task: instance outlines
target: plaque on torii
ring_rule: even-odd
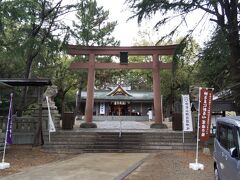
[[[74,62],[70,64],[70,69],[74,70],[83,69],[88,69],[87,91],[87,95],[85,111],[85,124],[90,125],[87,127],[97,127],[92,123],[93,117],[94,95],[95,73],[95,69],[151,69],[153,78],[154,108],[154,112],[155,116],[154,119],[154,123],[150,126],[153,128],[163,128],[165,127],[162,122],[161,91],[160,93],[160,69],[171,69],[173,63],[164,63],[159,60],[159,56],[166,56],[173,55],[177,45],[157,46],[142,46],[120,47],[113,47],[107,46],[103,47],[93,46],[86,46],[68,45],[68,54],[73,55],[88,55],[89,58],[87,63],[78,62]],[[152,62],[132,63],[123,64],[115,63],[101,63],[95,61],[95,57],[99,55],[115,56],[119,56],[121,52],[128,52],[128,55],[139,56],[145,55],[152,56]]]

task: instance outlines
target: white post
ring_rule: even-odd
[[[7,140],[6,141],[7,137],[7,129],[6,131],[5,138],[4,149],[2,161],[0,164],[0,169],[5,169],[10,167],[10,163],[6,163],[5,160],[5,155]],[[8,126],[7,124],[7,128],[8,130]]]
[[[182,121],[182,131],[183,141],[183,146],[185,141],[184,140],[184,125]]]
[[[121,137],[122,129],[122,119],[120,119],[120,126],[119,137]]]
[[[196,154],[195,163],[189,163],[189,168],[193,169],[194,170],[202,170],[204,169],[204,165],[200,163],[198,163],[198,154],[199,138],[199,127],[200,111],[200,93],[202,88],[200,86],[199,88],[199,101],[198,112],[198,116],[197,131],[197,141]]]
[[[201,105],[200,93],[202,88],[200,86],[199,89],[199,97],[198,112],[198,116],[197,131],[197,144],[196,153],[196,157],[195,162],[198,163],[198,154],[199,140],[199,130],[200,126],[199,128],[200,121],[199,123],[200,119],[200,103]]]
[[[6,129],[5,136],[4,149],[3,154],[2,163],[6,162],[5,161],[5,155],[7,142],[7,136],[9,123],[7,123],[7,128]]]
[[[9,121],[13,120],[9,118],[12,118],[12,101],[13,93],[11,93],[10,96],[11,97],[10,102],[9,111],[7,125],[5,134],[4,149],[3,153],[2,162],[0,164],[0,169],[5,169],[10,167],[10,163],[5,162],[5,155],[6,151],[7,139],[10,123],[13,123]]]
[[[184,113],[182,109],[182,129],[183,143],[183,147],[184,145]],[[183,95],[181,99],[182,99],[182,108],[184,108],[183,102],[184,100],[183,99]]]
[[[198,162],[198,153],[199,139],[199,116],[198,114],[198,118],[197,129],[197,143],[196,154],[196,158],[195,161],[197,165]],[[199,100],[200,102],[200,99]]]

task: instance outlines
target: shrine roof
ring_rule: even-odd
[[[43,86],[50,85],[52,84],[50,79],[0,79],[0,83],[2,83],[6,84],[10,86]]]
[[[111,90],[95,90],[94,95],[94,99],[97,100],[101,100],[110,101],[115,100],[132,101],[152,101],[153,99],[153,92],[151,91],[138,91],[128,90],[127,93],[131,95],[130,96],[122,95],[109,96]],[[87,92],[86,91],[82,91],[82,95],[81,93],[82,98],[86,100],[87,94]]]
[[[107,94],[107,96],[132,96],[128,91],[127,93],[127,89],[126,91],[121,85],[118,85],[117,87],[112,90],[112,91]]]

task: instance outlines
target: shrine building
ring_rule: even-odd
[[[151,91],[140,91],[132,90],[130,89],[132,88],[119,85],[118,86],[110,88],[107,90],[95,90],[94,93],[94,103],[93,114],[96,120],[96,116],[144,116],[146,117],[149,110],[149,109],[153,109],[153,92]],[[81,107],[81,112],[85,112],[85,105],[87,96],[87,92],[86,91],[82,91],[81,96],[82,100]],[[97,119],[102,119],[98,117]]]

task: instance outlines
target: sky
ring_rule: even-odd
[[[97,0],[98,6],[103,6],[105,10],[109,10],[109,21],[118,21],[118,24],[115,29],[112,35],[118,40],[120,40],[120,46],[132,46],[136,43],[136,39],[140,39],[139,38],[138,32],[149,31],[150,37],[148,35],[148,40],[154,45],[163,35],[168,33],[177,24],[177,20],[170,23],[165,26],[160,28],[158,32],[153,29],[154,26],[160,18],[160,15],[158,14],[150,19],[145,20],[139,25],[136,18],[129,20],[128,19],[132,14],[125,3],[124,5],[125,0],[113,0],[115,1],[107,0]],[[203,21],[199,29],[194,32],[194,37],[201,46],[209,37],[209,31],[212,29],[210,25]],[[199,19],[203,16],[203,13],[198,11],[190,16],[184,26],[180,28],[179,32],[178,37],[175,37],[176,39],[185,35],[189,28],[193,26],[197,21]],[[207,20],[211,17],[206,17]],[[77,0],[71,0],[72,2]]]
[[[109,3],[109,0],[97,0],[98,5],[99,5],[103,6],[105,10],[109,10],[110,16],[109,14],[109,19],[110,21],[114,21],[116,20],[118,21],[118,25],[117,25],[113,34],[113,36],[121,42],[121,46],[126,46],[133,45],[134,41],[134,38],[137,38],[137,32],[143,29],[143,27],[139,27],[136,18],[131,20],[128,20],[128,19],[131,15],[130,11],[128,10],[126,5],[124,5],[125,0],[115,0],[114,3]]]
[[[165,26],[161,27],[158,32],[153,28],[156,23],[160,20],[161,16],[160,14],[156,14],[156,15],[151,17],[151,19],[144,19],[140,26],[139,25],[136,18],[129,20],[128,19],[132,14],[125,4],[124,6],[125,0],[115,0],[110,2],[110,0],[97,0],[98,6],[103,6],[105,10],[109,10],[110,13],[109,18],[110,21],[118,20],[118,24],[114,31],[113,36],[117,38],[121,42],[121,46],[129,46],[133,45],[138,37],[138,31],[146,31],[150,32],[151,36],[149,40],[155,43],[164,35],[169,33],[173,27],[177,25],[177,20],[175,20]],[[212,30],[213,30],[213,23],[208,23],[211,16],[205,16],[204,20],[202,20],[199,26],[193,34],[196,41],[202,46],[204,42],[208,40]],[[185,35],[189,28],[195,26],[196,22],[202,18],[204,14],[202,11],[195,11],[191,16],[187,18],[187,22],[179,29],[178,35],[176,39]]]

